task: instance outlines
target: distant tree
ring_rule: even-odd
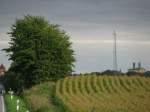
[[[125,75],[125,74],[119,71],[110,70],[106,70],[102,72],[101,75]]]
[[[150,71],[146,71],[144,74],[144,76],[149,77],[150,77]]]
[[[126,74],[129,76],[131,76],[140,75],[136,72],[132,71],[128,71]]]
[[[18,19],[14,25],[12,25],[10,33],[9,33],[11,37],[10,47],[6,49],[4,49],[8,54],[10,56],[10,60],[12,60],[12,63],[10,68],[9,71],[20,82],[19,84],[22,88],[29,87],[35,84],[39,83],[43,81],[54,80],[65,77],[66,75],[71,73],[73,70],[75,59],[73,50],[71,46],[71,42],[69,42],[69,37],[64,31],[60,29],[58,25],[50,24],[43,17],[26,15],[23,19]]]
[[[101,75],[101,72],[92,72],[89,74],[94,75]]]

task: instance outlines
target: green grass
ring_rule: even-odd
[[[55,95],[55,83],[53,82],[46,82],[41,84],[31,87],[33,88],[26,90],[25,90],[23,94],[24,98],[30,107],[32,111],[33,112],[66,112],[64,106],[60,103],[58,99],[54,97]]]
[[[17,101],[19,98],[20,102],[19,103],[20,107],[19,112],[26,112],[28,109],[26,104],[22,98],[17,96],[13,96],[13,99],[10,98],[12,97],[8,94],[7,93],[4,97],[6,108],[6,112],[17,112],[16,109]]]

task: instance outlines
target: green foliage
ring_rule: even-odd
[[[103,71],[100,75],[126,75],[120,71],[108,70]]]
[[[49,24],[43,17],[26,15],[23,19],[18,19],[14,25],[12,25],[10,33],[9,33],[11,37],[10,47],[6,49],[4,49],[9,55],[12,62],[9,72],[14,74],[17,79],[14,80],[20,81],[19,84],[22,88],[30,87],[33,85],[43,82],[43,81],[54,80],[65,77],[66,75],[71,73],[73,69],[75,60],[73,51],[71,47],[71,42],[69,42],[69,37],[64,31],[60,29],[58,25]]]
[[[9,91],[11,87],[12,89],[13,87],[13,91],[16,92],[20,93],[20,92],[23,88],[22,89],[23,82],[20,78],[20,76],[19,78],[20,74],[16,74],[13,72],[10,71],[6,73],[4,77],[3,75],[3,79],[1,81],[5,87],[6,91]]]
[[[4,99],[5,99],[6,108],[6,112],[16,112],[16,107],[18,98],[20,101],[19,103],[20,107],[19,112],[26,112],[28,109],[26,104],[20,97],[16,96],[15,95],[11,101],[11,99],[10,95],[6,94],[8,95],[5,95]]]
[[[41,84],[31,87],[33,88],[31,88],[29,89],[24,91],[23,94],[24,98],[30,107],[33,112],[67,112],[65,106],[63,106],[61,101],[55,97],[55,83],[53,82],[46,82]]]

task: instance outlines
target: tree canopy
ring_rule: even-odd
[[[10,47],[6,49],[4,49],[8,54],[10,56],[10,60],[12,60],[12,62],[10,68],[8,72],[11,72],[16,78],[12,78],[15,80],[16,79],[16,80],[21,88],[29,87],[40,82],[50,80],[56,80],[60,78],[64,77],[68,74],[70,74],[73,70],[75,60],[74,56],[74,52],[72,48],[72,44],[69,40],[69,36],[67,35],[65,31],[60,29],[59,25],[49,24],[49,22],[42,17],[38,16],[32,16],[28,15],[21,19],[17,19],[15,24],[12,25],[11,30],[9,33],[11,37]]]

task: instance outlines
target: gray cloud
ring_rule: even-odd
[[[127,42],[127,40],[130,44],[129,52],[123,50],[124,52],[120,51],[120,57],[124,57],[126,61],[120,61],[121,67],[126,68],[127,62],[135,59],[140,61],[140,57],[136,58],[132,58],[135,55],[141,56],[141,60],[144,61],[146,66],[150,63],[147,56],[146,52],[134,52],[137,49],[145,49],[149,48],[147,44],[135,45],[139,48],[132,48],[132,41],[134,46],[134,41],[137,41],[137,43],[145,43],[146,41],[150,41],[150,12],[149,14],[150,8],[150,0],[0,0],[0,47],[2,48],[7,46],[6,42],[9,40],[9,36],[5,33],[10,30],[11,25],[15,22],[16,18],[20,18],[27,14],[35,15],[39,15],[43,16],[53,23],[60,24],[62,28],[66,30],[69,35],[71,36],[71,40],[94,40],[92,41],[99,40],[112,40],[113,38],[112,33],[115,28],[117,32],[117,36],[118,40]],[[84,71],[88,69],[92,71],[100,69],[111,68],[111,59],[107,61],[106,57],[112,53],[111,47],[107,48],[107,44],[103,46],[106,46],[102,49],[98,42],[97,45],[93,45],[93,47],[89,47],[84,44],[74,43],[74,47],[77,55],[77,60],[79,60],[77,63],[77,71]],[[89,52],[95,54],[95,60],[88,61],[91,59],[91,55],[87,53],[83,54],[83,52]],[[104,58],[102,63],[97,63],[98,57]],[[100,49],[101,53],[96,52],[94,47],[97,46],[97,49]],[[93,64],[92,68],[87,67],[84,65],[88,65],[91,63]],[[101,52],[104,48],[107,52]],[[96,67],[101,65],[101,68]],[[79,70],[79,68],[83,69],[85,70]],[[143,53],[143,55],[138,54]]]

